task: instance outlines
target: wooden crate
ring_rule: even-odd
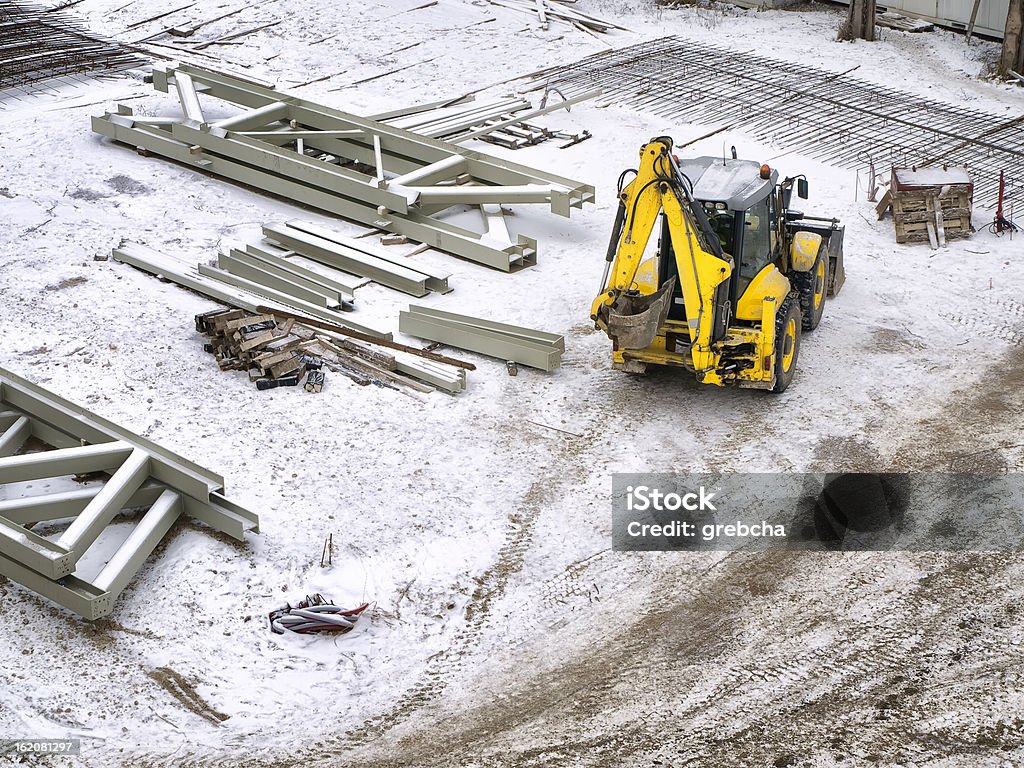
[[[969,237],[974,230],[971,224],[971,214],[973,203],[973,183],[965,167],[906,168],[892,168],[890,194],[897,243],[916,242],[929,242],[934,249],[944,244],[947,239]]]

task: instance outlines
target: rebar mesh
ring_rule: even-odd
[[[67,78],[88,73],[111,72],[137,65],[142,61],[127,48],[81,30],[61,10],[22,3],[0,2],[0,100],[30,91],[32,87],[57,78]]]
[[[1007,201],[1016,200],[1018,208],[1024,203],[1024,114],[1012,118],[939,102],[828,71],[728,50],[672,36],[594,55],[564,68],[548,71],[538,77],[568,97],[595,87],[626,104],[672,119],[687,119],[745,131],[756,137],[845,167],[865,168],[870,159],[879,171],[895,166],[966,165],[975,181],[977,203],[993,208],[995,204],[1000,170],[1005,171]]]

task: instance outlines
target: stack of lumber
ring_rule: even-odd
[[[245,370],[260,391],[303,383],[307,392],[321,392],[325,381],[324,368],[343,375],[360,385],[373,385],[399,390],[406,388],[419,392],[429,392],[436,388],[453,391],[450,381],[457,380],[465,387],[465,369],[457,368],[458,373],[452,375],[450,368],[430,359],[422,359],[413,354],[376,349],[371,345],[298,322],[294,317],[280,318],[271,313],[255,314],[237,309],[220,309],[195,316],[196,330],[208,337],[203,349],[214,355],[221,370]]]
[[[320,371],[323,365],[318,342],[308,333],[304,339],[292,318],[280,322],[271,314],[252,314],[240,309],[220,309],[194,316],[196,329],[207,336],[208,341],[203,348],[214,355],[221,370],[237,370],[248,371],[250,380],[255,382],[258,389],[264,390],[284,386],[297,386],[303,375],[308,372]],[[310,378],[310,392],[314,389]]]
[[[403,333],[455,347],[546,371],[559,367],[565,349],[564,338],[560,335],[413,305],[406,311],[401,312],[399,330]]]

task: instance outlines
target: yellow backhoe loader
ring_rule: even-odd
[[[835,219],[812,218],[788,207],[795,184],[798,197],[807,198],[807,180],[801,176],[778,181],[778,173],[766,165],[735,159],[700,157],[681,161],[672,154],[672,139],[658,136],[641,147],[639,167],[622,173],[618,187],[618,205],[600,293],[593,302],[591,318],[613,340],[613,368],[642,374],[648,365],[681,366],[695,373],[700,382],[784,391],[794,377],[803,330],[813,330],[821,320],[827,296],[838,293],[845,279],[842,253],[844,229]],[[660,224],[660,236],[652,255],[646,252],[654,228]],[[623,185],[630,172],[635,178]]]

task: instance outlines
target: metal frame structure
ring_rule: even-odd
[[[181,119],[135,117],[128,106],[92,119],[92,130],[115,140],[260,189],[407,237],[459,256],[505,271],[536,262],[536,240],[521,235],[507,243],[495,242],[493,231],[475,232],[435,216],[453,206],[517,203],[547,203],[552,212],[569,217],[570,211],[594,200],[594,187],[408,131],[380,121],[363,118],[305,100],[243,78],[184,64],[154,65],[153,82],[157,91],[176,92],[182,111]],[[227,118],[208,120],[199,94],[228,102],[245,109]]]
[[[0,491],[0,574],[92,621],[109,614],[118,595],[128,584],[180,515],[189,516],[241,541],[246,532],[259,532],[258,516],[223,497],[224,478],[0,368]],[[76,574],[78,564],[122,510],[148,508],[128,536],[104,566],[89,581]],[[103,484],[67,491],[8,497],[13,491],[11,484],[96,472],[110,474]],[[31,531],[35,524],[71,521],[54,540]],[[23,453],[30,437],[52,449]]]
[[[551,333],[438,310],[420,306],[411,305],[408,311],[401,311],[399,331],[410,335],[547,371],[559,367],[565,348],[564,337]]]
[[[597,54],[567,67],[552,68],[539,75],[537,88],[552,87],[569,96],[600,86],[606,97],[677,120],[702,120],[725,129],[742,129],[759,138],[851,168],[895,166],[966,165],[976,183],[976,198],[994,208],[1000,171],[1006,172],[1006,195],[1024,203],[1024,114],[999,115],[930,100],[838,73],[728,50],[675,36]]]

